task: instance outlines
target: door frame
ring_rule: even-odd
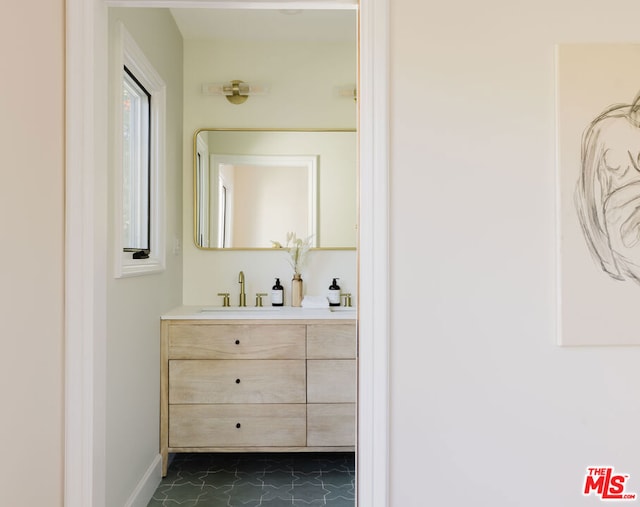
[[[64,507],[105,507],[106,362],[107,184],[107,105],[95,98],[106,96],[107,40],[107,7],[209,7],[232,8],[354,8],[356,0],[329,0],[273,2],[234,0],[66,0],[66,101],[65,144],[66,148],[65,299],[65,438]],[[389,494],[389,281],[389,184],[388,16],[389,0],[359,0],[359,81],[358,92],[359,168],[358,314],[359,336],[357,479],[358,504],[364,507],[387,507]]]

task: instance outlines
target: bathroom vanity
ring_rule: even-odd
[[[282,307],[227,309],[219,308],[181,307],[161,317],[161,425],[160,432],[163,475],[166,475],[168,454],[180,452],[256,452],[353,451],[355,447],[356,423],[356,364],[357,338],[355,312]]]

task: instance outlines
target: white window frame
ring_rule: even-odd
[[[123,78],[125,66],[151,95],[150,113],[151,117],[149,137],[150,147],[149,161],[150,165],[149,184],[150,195],[149,218],[149,244],[150,250],[149,257],[145,259],[133,259],[133,252],[124,252],[123,218],[123,127],[122,108],[114,107],[114,185],[114,208],[115,213],[114,228],[114,277],[119,278],[144,275],[165,271],[166,264],[165,217],[164,209],[165,195],[165,155],[164,151],[166,126],[166,85],[140,48],[121,22],[116,25],[116,37],[113,64],[113,105],[121,103],[123,92]]]

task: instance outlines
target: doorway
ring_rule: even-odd
[[[106,413],[104,394],[106,367],[104,356],[106,336],[105,326],[106,218],[105,196],[100,189],[105,183],[106,126],[104,106],[96,103],[96,98],[103,95],[105,84],[100,80],[107,59],[105,26],[108,6],[145,7],[182,7],[193,2],[179,1],[128,0],[90,3],[83,0],[67,0],[67,192],[66,349],[66,449],[65,506],[70,507],[102,507],[104,503],[104,442]],[[388,0],[363,0],[360,6],[360,176],[359,267],[359,325],[361,340],[359,355],[358,504],[374,507],[387,505],[387,376],[388,305],[387,298],[387,148],[388,144],[387,77],[387,18]],[[261,7],[283,7],[279,2],[235,2],[232,6]],[[231,2],[201,1],[197,7],[230,7]],[[287,8],[317,6],[319,2],[286,2]],[[333,4],[344,7],[348,2],[337,1]]]

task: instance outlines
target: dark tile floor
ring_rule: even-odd
[[[167,475],[157,489],[147,507],[259,507],[312,506],[355,507],[355,453],[303,453],[177,454],[170,466]]]

